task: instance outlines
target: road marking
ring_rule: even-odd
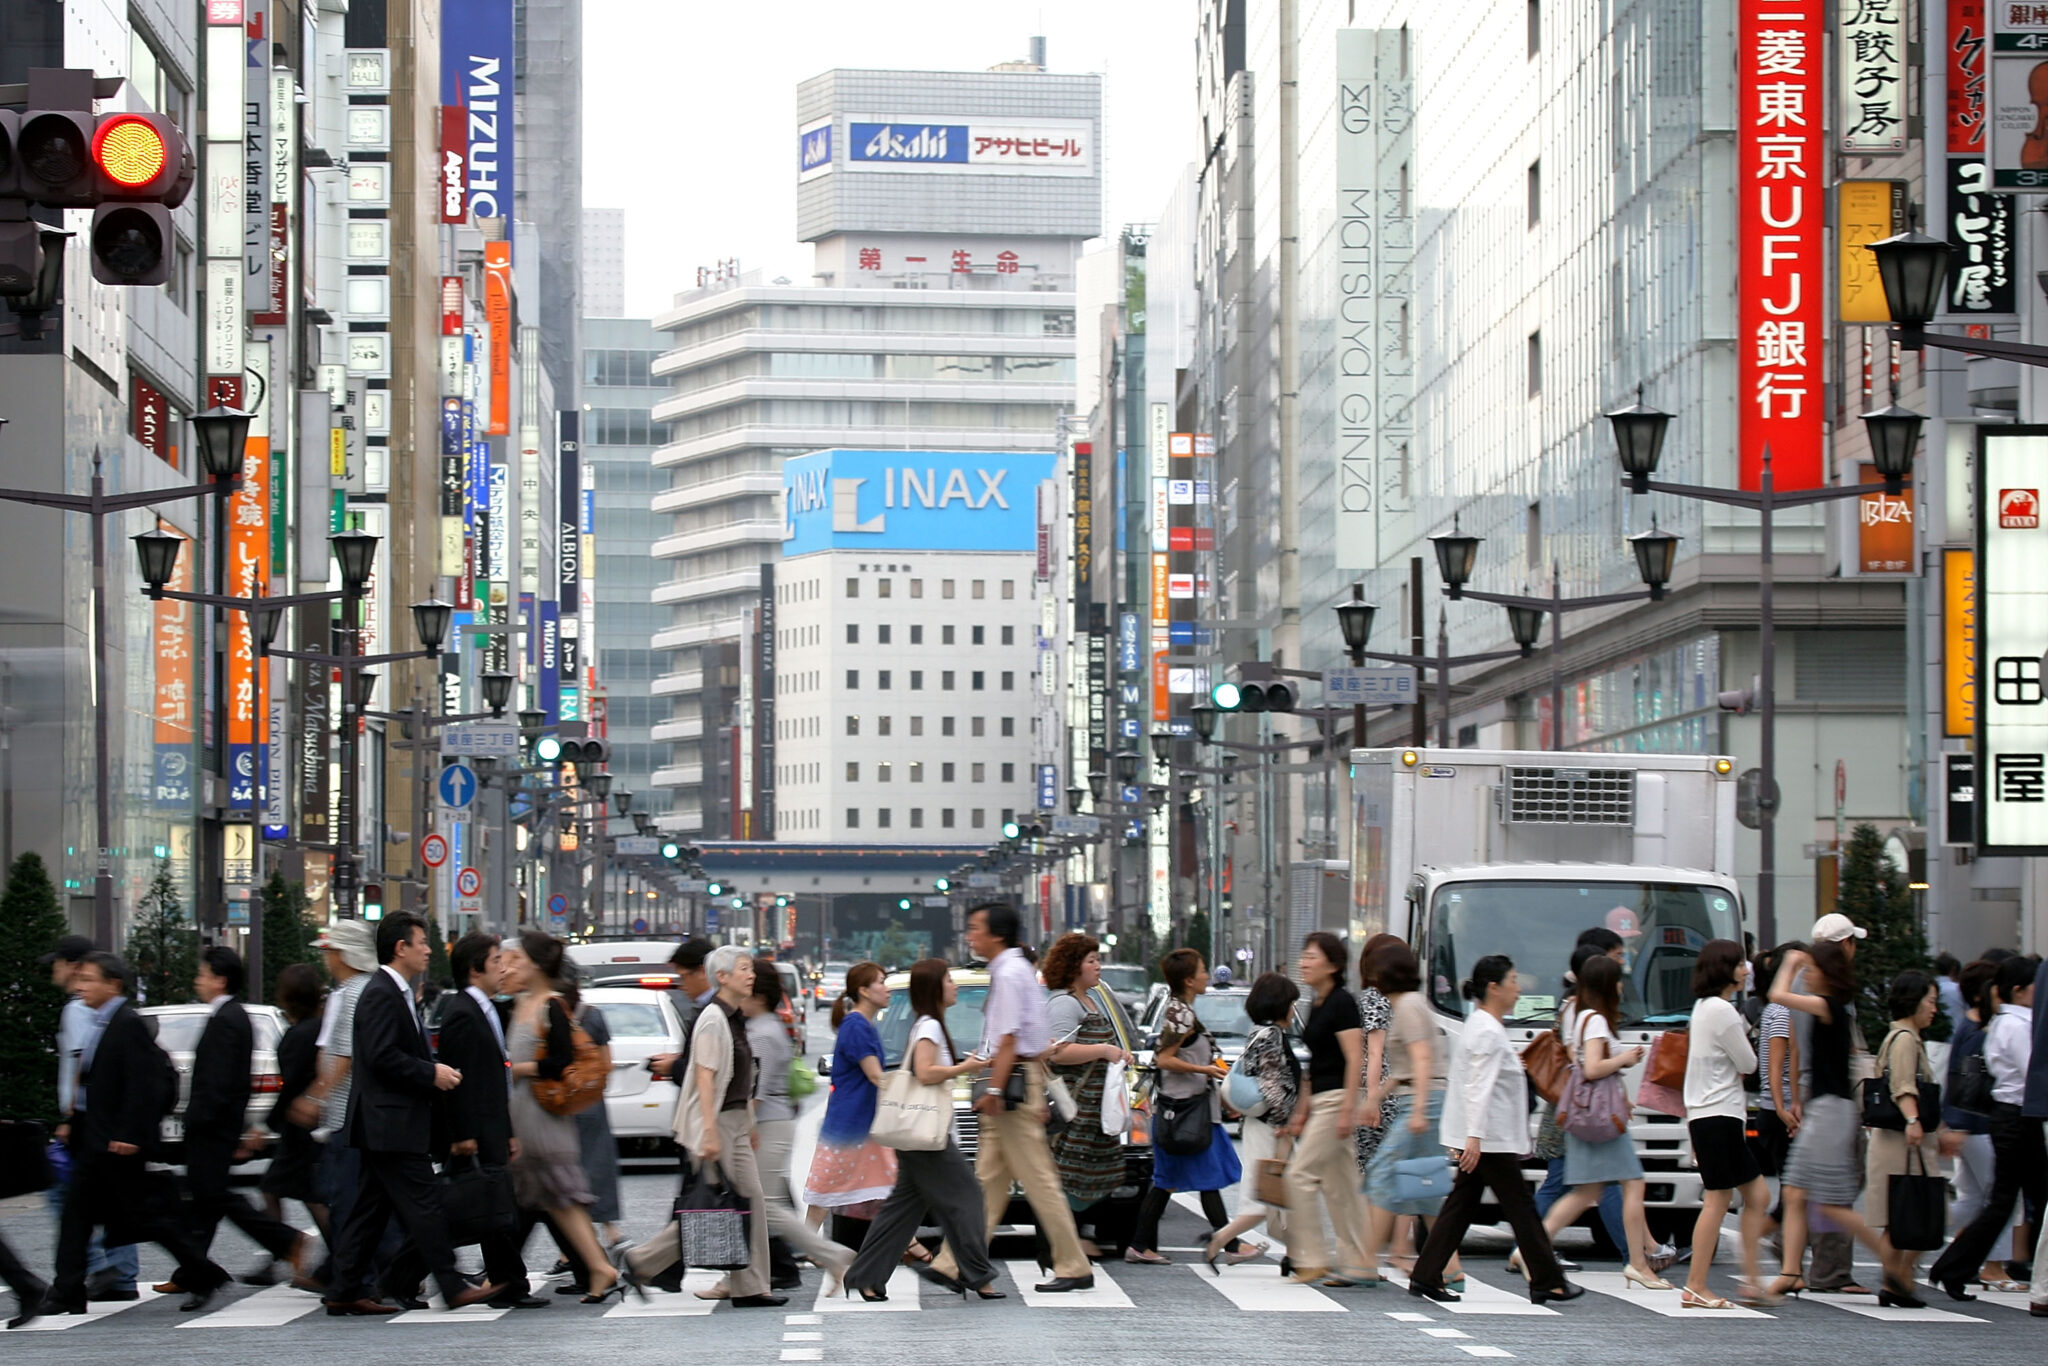
[[[1469,1339],[1471,1335],[1457,1329],[1448,1327],[1427,1327],[1419,1329],[1424,1335],[1442,1339]]]
[[[1632,1291],[1625,1277],[1621,1273],[1583,1272],[1575,1275],[1574,1280],[1588,1290],[1664,1316],[1674,1318],[1720,1320],[1751,1319],[1770,1319],[1776,1316],[1731,1303],[1728,1309],[1693,1308],[1682,1305],[1679,1291]]]
[[[1469,1344],[1458,1344],[1460,1350],[1474,1357],[1513,1359],[1513,1354],[1501,1348],[1487,1345]]]
[[[908,1266],[897,1266],[884,1289],[889,1298],[885,1302],[869,1303],[862,1300],[856,1291],[850,1299],[842,1292],[828,1296],[821,1287],[813,1308],[816,1313],[875,1312],[914,1312],[920,1309],[919,1296],[920,1280]]]
[[[1817,1303],[1879,1321],[1906,1323],[1982,1323],[1988,1320],[1960,1313],[1929,1307],[1917,1309],[1886,1307],[1877,1304],[1874,1297],[1851,1297],[1836,1295],[1802,1296],[1802,1303]]]
[[[1099,1264],[1094,1269],[1094,1287],[1088,1290],[1044,1294],[1034,1288],[1039,1273],[1037,1263],[1029,1261],[1012,1261],[1004,1264],[1017,1285],[1027,1307],[1086,1310],[1095,1309],[1135,1309],[1132,1301]]]
[[[54,1315],[42,1317],[13,1331],[63,1331],[102,1320],[160,1297],[155,1291],[144,1285],[138,1287],[139,1299],[132,1301],[89,1302],[85,1313]]]
[[[1432,1317],[1425,1314],[1406,1312],[1388,1312],[1385,1316],[1396,1322],[1409,1323],[1427,1323],[1434,1322]]]
[[[822,1317],[815,1314],[787,1314],[785,1318],[785,1324],[793,1326],[798,1325],[813,1325],[823,1323]]]
[[[1201,1283],[1214,1289],[1240,1310],[1255,1312],[1347,1312],[1346,1307],[1311,1287],[1274,1274],[1271,1269],[1246,1266],[1220,1266],[1221,1277],[1210,1277],[1205,1269],[1193,1273]]]
[[[1437,1310],[1463,1315],[1520,1316],[1558,1316],[1556,1310],[1530,1302],[1525,1291],[1507,1292],[1483,1282],[1468,1271],[1462,1300],[1455,1303],[1431,1301]],[[1404,1274],[1384,1267],[1381,1274],[1391,1283],[1406,1289],[1409,1280]]]
[[[824,1340],[824,1333],[817,1331],[795,1331],[784,1333],[782,1338],[783,1342],[812,1342]]]
[[[286,1286],[275,1286],[238,1300],[217,1311],[199,1316],[177,1325],[181,1329],[206,1328],[260,1328],[281,1326],[322,1308],[319,1298]]]
[[[385,1320],[392,1325],[412,1325],[446,1323],[481,1322],[495,1320],[513,1311],[506,1307],[495,1307],[485,1303],[472,1304],[451,1311],[447,1309],[437,1293],[429,1299],[429,1309],[402,1312]]]
[[[784,1362],[818,1362],[823,1360],[823,1348],[785,1348],[780,1353],[779,1359]]]

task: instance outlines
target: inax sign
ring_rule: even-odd
[[[1038,486],[1054,476],[1055,457],[1049,453],[972,453],[903,451],[825,450],[787,460],[784,465],[785,557],[832,549],[865,549],[1029,552],[1036,547]]]
[[[512,77],[514,70],[513,0],[442,0],[442,88],[445,102],[462,106],[464,127],[461,144],[466,178],[464,216],[505,218],[507,239],[511,236],[510,195],[514,180]]]

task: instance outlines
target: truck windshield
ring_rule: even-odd
[[[1625,1021],[1636,1024],[1677,1023],[1689,1018],[1692,1005],[1691,973],[1701,948],[1711,939],[1740,940],[1739,911],[1733,895],[1720,888],[1675,883],[1532,881],[1451,882],[1437,889],[1428,923],[1429,988],[1439,1008],[1461,1016],[1470,1010],[1458,991],[1472,964],[1487,954],[1506,954],[1514,963],[1523,992],[1509,1024],[1550,1024],[1555,1016],[1572,949],[1582,929],[1604,925],[1622,937],[1626,954],[1622,1006]]]

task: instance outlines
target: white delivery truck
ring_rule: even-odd
[[[1409,749],[1352,751],[1354,826],[1351,929],[1355,943],[1383,930],[1403,935],[1418,953],[1425,991],[1447,1037],[1460,1031],[1468,1008],[1458,989],[1478,957],[1501,952],[1513,959],[1523,989],[1516,1015],[1505,1023],[1518,1049],[1553,1024],[1571,949],[1584,929],[1602,925],[1620,936],[1626,947],[1621,1045],[1651,1044],[1662,1031],[1690,1020],[1692,967],[1702,946],[1712,938],[1743,942],[1743,912],[1733,866],[1737,778],[1726,756]],[[1661,1238],[1688,1236],[1700,1203],[1700,1189],[1683,1120],[1637,1107],[1630,1134],[1645,1169],[1650,1223]],[[1632,1099],[1642,1077],[1640,1064],[1624,1079]],[[1542,1164],[1531,1161],[1531,1180],[1541,1180]]]

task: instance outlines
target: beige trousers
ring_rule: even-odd
[[[1026,1105],[1014,1111],[980,1115],[976,1174],[983,1191],[987,1231],[991,1233],[1003,1219],[1013,1181],[1022,1188],[1040,1231],[1051,1247],[1056,1277],[1079,1278],[1092,1275],[1092,1268],[1080,1246],[1072,1214],[1051,1155],[1040,1111],[1045,1104],[1044,1070],[1035,1060],[1018,1064],[1027,1067]],[[950,1248],[942,1248],[934,1263],[935,1269],[947,1276],[958,1274]]]
[[[768,1233],[761,1180],[751,1139],[753,1125],[750,1112],[743,1108],[719,1112],[718,1124],[723,1151],[718,1164],[734,1189],[749,1200],[751,1211],[748,1267],[727,1274],[724,1283],[733,1299],[770,1293]],[[677,1223],[672,1219],[659,1233],[627,1251],[628,1266],[643,1279],[656,1276],[672,1267],[680,1257]]]
[[[1291,1202],[1286,1227],[1287,1252],[1296,1270],[1329,1269],[1353,1276],[1372,1277],[1377,1269],[1365,1265],[1367,1211],[1357,1166],[1354,1131],[1337,1127],[1344,1096],[1340,1090],[1313,1094],[1307,1123],[1295,1146],[1286,1173]],[[1337,1238],[1337,1262],[1331,1263],[1315,1201],[1320,1194]]]

